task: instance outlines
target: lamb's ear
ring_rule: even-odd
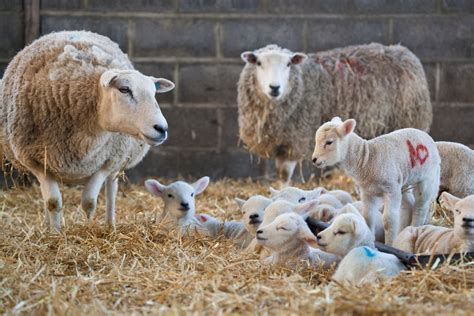
[[[351,219],[350,218],[350,222],[353,234],[356,235],[357,235],[358,232],[357,223],[355,220]]]
[[[115,70],[111,69],[113,70],[108,70],[103,73],[102,74],[100,78],[100,83],[102,87],[107,87],[111,85],[114,80],[118,77],[119,73]]]
[[[173,90],[175,86],[175,84],[171,81],[167,79],[161,78],[157,78],[150,76],[150,77],[153,81],[155,84],[156,89],[156,93],[164,93]]]
[[[441,195],[441,200],[444,206],[449,209],[452,210],[456,209],[455,208],[455,204],[461,199],[454,196],[447,192],[443,192]]]
[[[269,189],[271,197],[273,197],[279,194],[280,192],[280,191],[272,187],[269,188]]]
[[[257,56],[252,52],[250,51],[246,51],[241,54],[241,59],[247,63],[254,64],[256,64],[257,60]]]
[[[321,196],[322,192],[322,190],[321,188],[317,188],[309,192],[307,196],[308,200],[312,200],[317,199]]]
[[[201,193],[205,190],[209,183],[210,179],[210,178],[206,176],[199,179],[195,182],[192,185],[195,191],[195,193],[196,195]]]
[[[362,215],[358,210],[356,207],[351,204],[346,204],[348,205],[345,205],[341,208],[339,213],[341,214],[346,213],[351,213],[359,216],[363,216]]]
[[[336,116],[332,118],[330,122],[332,123],[341,124],[342,122],[341,118],[337,116]]]
[[[302,53],[296,53],[292,55],[291,59],[291,63],[295,65],[303,63],[307,58],[307,55]]]
[[[241,208],[241,211],[244,204],[245,204],[246,200],[238,198],[233,199],[235,200],[239,207],[240,210]]]
[[[298,214],[301,215],[302,215],[308,212],[313,208],[319,204],[319,201],[317,200],[311,200],[311,201],[303,203],[304,204],[298,204],[293,206],[293,211]]]
[[[340,136],[345,136],[353,132],[356,126],[356,121],[353,119],[349,119],[345,121],[336,128],[337,132]]]
[[[152,179],[147,179],[144,184],[147,191],[156,196],[161,197],[162,197],[166,188],[167,187],[163,185],[157,181]]]
[[[325,204],[326,205],[322,205],[320,209],[320,220],[325,222],[329,222],[334,216],[335,212],[335,208],[333,206]]]
[[[317,237],[314,235],[306,224],[299,226],[298,237],[298,238],[311,246],[316,247],[317,247]]]

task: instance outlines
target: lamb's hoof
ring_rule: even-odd
[[[49,198],[47,202],[47,208],[49,212],[59,212],[61,207],[61,203],[60,203],[59,199],[55,198]]]
[[[82,207],[86,214],[89,221],[92,220],[95,214],[96,209],[96,205],[97,203],[95,199],[91,198],[90,198],[82,201]]]
[[[106,227],[114,232],[116,231],[116,225],[115,220],[107,219],[106,220],[105,225]]]

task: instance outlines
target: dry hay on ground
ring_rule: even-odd
[[[0,193],[1,238],[0,277],[0,312],[32,314],[46,313],[75,315],[116,313],[189,314],[193,313],[212,314],[244,313],[279,314],[351,314],[470,314],[474,309],[474,269],[472,263],[442,266],[435,270],[416,270],[404,272],[402,276],[386,283],[369,285],[360,289],[327,286],[332,272],[315,270],[294,272],[281,268],[262,267],[254,255],[241,255],[230,243],[223,240],[179,240],[174,233],[163,231],[155,221],[162,204],[145,192],[142,186],[121,186],[118,198],[118,225],[115,233],[103,228],[104,198],[100,197],[98,215],[95,223],[89,225],[79,207],[81,188],[63,187],[65,227],[61,235],[48,235],[43,225],[43,213],[39,187],[35,185],[28,188],[19,188]],[[257,193],[266,194],[268,185],[249,181],[222,180],[212,184],[197,200],[197,210],[228,219],[238,219],[240,214],[233,200],[234,196],[247,197]],[[328,187],[353,190],[352,182],[343,177],[338,177],[323,184]],[[443,211],[439,208],[435,215],[435,223],[447,223]],[[303,186],[316,186],[314,181]]]

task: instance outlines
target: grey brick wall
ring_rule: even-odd
[[[352,44],[359,44],[375,41],[387,44],[401,43],[415,52],[423,62],[429,83],[435,113],[432,134],[437,140],[452,140],[474,145],[474,15],[474,1],[469,0],[143,0],[40,0],[40,34],[63,30],[84,29],[98,32],[112,38],[129,54],[137,69],[149,74],[169,78],[178,85],[172,93],[159,95],[158,99],[170,124],[170,138],[166,144],[152,150],[142,163],[128,174],[133,181],[148,175],[177,176],[199,176],[207,174],[213,177],[229,176],[234,177],[259,176],[271,169],[271,164],[251,156],[239,146],[236,101],[236,83],[243,64],[238,57],[242,51],[257,48],[272,42],[294,50],[310,52]],[[24,0],[0,0],[0,74],[17,51],[25,45]]]

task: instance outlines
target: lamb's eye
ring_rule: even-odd
[[[299,199],[298,202],[301,203],[307,200],[305,199],[307,198],[303,197]]]
[[[173,198],[173,195],[172,194],[168,194],[169,199],[170,198]]]
[[[337,231],[336,230],[335,235],[343,235],[347,233],[344,231]]]
[[[461,211],[457,209],[455,209],[455,211],[457,214],[461,214]]]
[[[257,66],[261,66],[261,62],[259,61],[257,61]]]
[[[325,145],[329,146],[334,143],[333,142],[332,140],[327,140],[325,144]]]
[[[287,67],[290,67],[291,66],[291,62],[288,62]]]
[[[194,197],[194,193],[191,193],[191,197]]]
[[[117,89],[123,94],[127,94],[132,95],[131,89],[128,87],[121,87]]]
[[[287,231],[290,230],[282,226],[278,226],[277,229],[277,230],[281,230],[279,229]]]

